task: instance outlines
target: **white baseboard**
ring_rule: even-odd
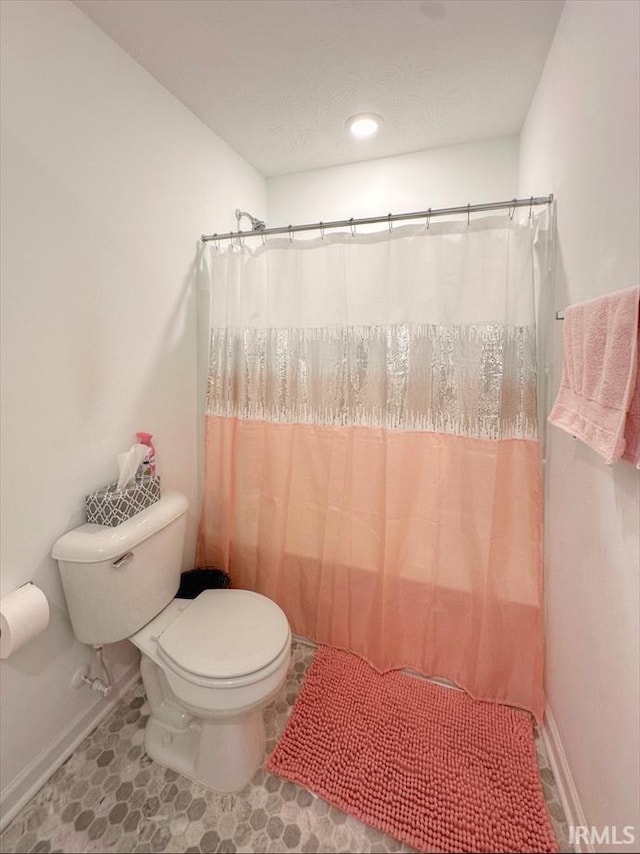
[[[569,826],[584,827],[587,823],[575,784],[572,776],[551,709],[547,705],[545,709],[544,722],[541,731],[542,737],[558,789],[561,802]],[[596,852],[591,842],[585,842],[578,841],[575,845],[575,852]]]
[[[309,639],[303,636],[293,633],[292,632],[292,637],[293,641],[312,648],[317,648],[317,644]]]
[[[0,795],[0,831],[4,829],[25,805],[67,759],[84,739],[116,705],[124,694],[139,678],[139,666],[137,664],[126,669],[120,676],[107,700],[97,702],[73,720],[60,734],[56,740],[38,755]]]

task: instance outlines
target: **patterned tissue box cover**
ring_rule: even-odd
[[[88,494],[85,499],[86,518],[87,522],[101,525],[114,527],[124,522],[160,499],[161,495],[160,480],[159,476],[145,476],[136,479],[134,483],[118,491],[116,483],[112,483]]]

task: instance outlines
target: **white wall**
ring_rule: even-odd
[[[440,207],[479,203],[513,198],[517,194],[518,174],[518,138],[510,137],[437,149],[273,178],[268,181],[268,225],[274,226],[399,213]]]
[[[639,691],[640,662],[638,651],[639,606],[640,476],[627,462],[608,467],[591,450],[556,428],[550,428],[547,467],[546,545],[547,589],[547,697],[588,824],[634,826],[638,835]],[[565,6],[546,66],[522,133],[520,194],[527,195],[543,187],[557,196],[557,263],[556,308],[639,283],[638,136],[638,3],[621,0],[570,2]],[[561,363],[561,324],[551,320],[555,354],[552,388],[557,388]],[[598,850],[626,850],[629,846],[601,845]]]
[[[197,437],[195,260],[200,232],[233,228],[238,205],[266,215],[265,181],[67,0],[42,2],[2,0],[2,30],[2,592],[6,594],[29,579],[42,586],[53,608],[48,632],[1,665],[2,800],[4,819],[34,781],[62,756],[76,734],[94,721],[105,704],[87,690],[73,691],[69,683],[74,670],[90,656],[72,635],[51,547],[58,535],[83,521],[83,494],[116,475],[115,456],[133,443],[135,430],[148,430],[155,435],[160,472],[165,486],[185,492],[192,505],[186,566],[192,561],[197,497]],[[126,643],[105,650],[118,678],[135,668],[134,650]]]
[[[45,589],[53,608],[50,630],[1,667],[3,808],[9,809],[66,749],[74,733],[97,717],[104,703],[68,687],[72,672],[88,658],[86,649],[74,641],[50,548],[59,533],[82,521],[82,494],[114,476],[115,455],[128,446],[136,429],[154,432],[164,484],[185,491],[194,506],[197,494],[197,435],[195,259],[198,233],[234,227],[235,206],[266,215],[264,180],[69,3],[2,0],[2,347],[2,593],[30,579]],[[548,698],[588,822],[601,825],[638,823],[638,594],[639,490],[637,473],[625,463],[608,469],[585,447],[553,429],[548,452]],[[558,307],[638,282],[637,4],[623,0],[570,2],[565,8],[545,72],[521,137],[520,195],[556,193],[558,200]],[[517,194],[518,142],[512,137],[270,179],[268,225],[278,225],[510,198]],[[135,666],[135,658],[124,645],[107,649],[117,677]],[[196,519],[192,512],[186,565],[191,558]],[[554,323],[555,365],[559,365],[559,325]]]

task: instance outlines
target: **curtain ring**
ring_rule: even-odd
[[[290,224],[288,228],[289,228],[289,238],[291,243],[292,243],[294,238],[293,239],[292,225]]]
[[[529,219],[530,220],[532,219],[533,201],[534,197],[532,195],[530,198]]]
[[[433,208],[429,207],[427,212],[426,225],[427,231],[430,227],[431,213],[432,209]]]
[[[324,240],[325,236],[324,222],[323,224],[322,220],[319,224],[320,227],[321,239]]]
[[[388,224],[389,234],[393,233],[392,232],[393,227],[391,219],[392,214],[390,212],[388,215]]]
[[[516,208],[516,205],[517,199],[515,198],[512,200],[514,204],[512,208],[510,209],[509,218],[511,220],[513,220]]]
[[[217,253],[221,253],[221,249],[220,242],[217,236],[216,232],[213,236],[214,247]]]
[[[356,230],[353,217],[351,217],[349,221],[351,230],[351,233],[352,237],[356,237]]]
[[[470,203],[468,203],[467,208],[467,225],[469,228],[470,224]]]
[[[262,245],[263,247],[266,246],[266,238],[264,234],[261,235]]]

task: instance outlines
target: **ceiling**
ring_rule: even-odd
[[[518,133],[539,79],[564,0],[74,0],[75,4],[195,114],[266,177]],[[379,113],[385,120],[377,137],[363,141],[350,140],[344,127],[347,117],[362,111]]]

